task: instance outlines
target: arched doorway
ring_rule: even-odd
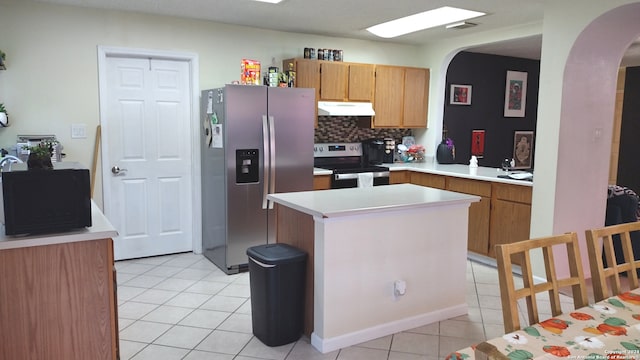
[[[616,86],[618,68],[623,55],[629,46],[640,34],[640,24],[637,20],[640,13],[640,2],[618,7],[605,13],[594,20],[579,34],[570,51],[564,68],[558,139],[555,179],[555,195],[552,232],[556,234],[574,230],[584,238],[584,229],[599,227],[604,224],[604,220],[608,171]],[[583,266],[587,275],[589,272],[588,259],[583,255]],[[583,254],[587,254],[582,241],[581,247]],[[537,198],[534,193],[534,207]],[[559,272],[563,267],[558,264]]]

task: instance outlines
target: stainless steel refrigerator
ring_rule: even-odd
[[[313,155],[315,108],[315,90],[299,88],[281,88],[262,86],[228,85],[223,88],[204,90],[201,96],[202,136],[201,140],[203,254],[227,274],[247,270],[247,258],[246,251],[249,247],[275,242],[275,213],[272,202],[266,199],[267,194],[313,190]]]

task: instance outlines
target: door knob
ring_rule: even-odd
[[[127,171],[127,169],[121,169],[116,165],[111,168],[111,172],[116,175],[117,175],[124,171]]]

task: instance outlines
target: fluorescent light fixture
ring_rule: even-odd
[[[275,4],[282,2],[284,0],[253,0],[256,1]]]
[[[447,24],[461,21],[485,15],[486,13],[445,6],[435,9],[376,25],[365,29],[377,36],[385,38],[391,38],[422,30]]]

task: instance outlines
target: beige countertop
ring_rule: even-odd
[[[395,210],[402,210],[476,202],[481,198],[476,196],[431,188],[410,184],[395,184],[397,185],[380,186],[364,188],[354,188],[270,194],[268,198],[277,203],[307,214],[324,218],[376,213]]]
[[[5,236],[4,225],[0,231],[0,250],[20,248],[35,246],[49,245],[101,239],[118,237],[118,233],[94,202],[92,200],[92,226],[85,228],[67,232],[59,233],[34,235],[14,236]]]
[[[533,181],[511,179],[498,177],[500,175],[505,175],[505,172],[500,169],[495,168],[483,167],[471,168],[467,165],[455,164],[439,164],[436,162],[425,162],[423,163],[401,163],[383,164],[382,166],[389,167],[390,171],[411,171],[448,176],[450,176],[485,181],[498,182],[517,185],[528,186],[533,186]],[[331,171],[329,170],[314,168],[314,175],[330,175]],[[513,171],[510,173],[518,173],[521,171]]]

